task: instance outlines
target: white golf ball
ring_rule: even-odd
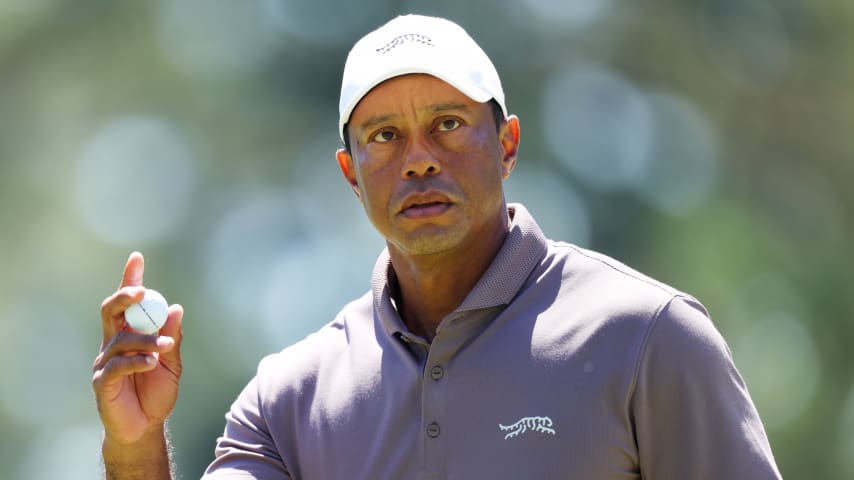
[[[158,291],[151,289],[146,289],[144,297],[141,302],[131,305],[125,312],[125,319],[130,327],[139,332],[145,334],[155,334],[166,322],[168,314],[168,305],[166,299]]]

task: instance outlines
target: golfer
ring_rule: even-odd
[[[489,58],[460,26],[443,19],[411,15],[396,18],[357,41],[346,60],[341,91],[339,132],[344,146],[335,154],[344,179],[387,244],[373,268],[370,291],[344,306],[336,317],[309,337],[266,358],[230,408],[205,479],[464,479],[727,480],[780,478],[763,426],[724,340],[697,299],[646,276],[605,255],[547,238],[523,204],[506,202],[502,183],[516,168],[520,138],[520,119],[508,113],[499,76]],[[174,304],[159,336],[136,335],[124,326],[123,311],[143,296],[143,257],[133,253],[126,264],[120,288],[102,304],[103,344],[94,366],[93,384],[104,429],[103,454],[108,479],[170,479],[171,469],[165,423],[178,398],[182,308]],[[346,232],[342,232],[338,248],[348,249]]]

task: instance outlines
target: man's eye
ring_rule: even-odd
[[[393,131],[388,130],[384,130],[379,132],[373,137],[373,141],[381,143],[385,143],[390,141],[394,139],[395,135]]]
[[[459,120],[455,119],[445,119],[438,124],[437,130],[442,131],[452,131],[456,129],[461,125]]]

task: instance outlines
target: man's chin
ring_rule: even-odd
[[[451,252],[461,244],[463,235],[459,229],[440,228],[432,226],[426,226],[416,232],[412,232],[404,238],[394,242],[394,247],[402,254],[409,256],[419,256],[434,255]]]

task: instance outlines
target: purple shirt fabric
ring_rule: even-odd
[[[547,240],[523,205],[510,204],[511,228],[497,257],[461,305],[442,321],[431,344],[407,331],[390,296],[389,274],[393,273],[387,251],[380,254],[372,278],[372,291],[344,307],[335,320],[300,342],[262,360],[257,372],[226,414],[226,427],[204,479],[550,479],[780,479],[764,429],[726,344],[697,300],[647,277],[606,256],[565,243]]]

